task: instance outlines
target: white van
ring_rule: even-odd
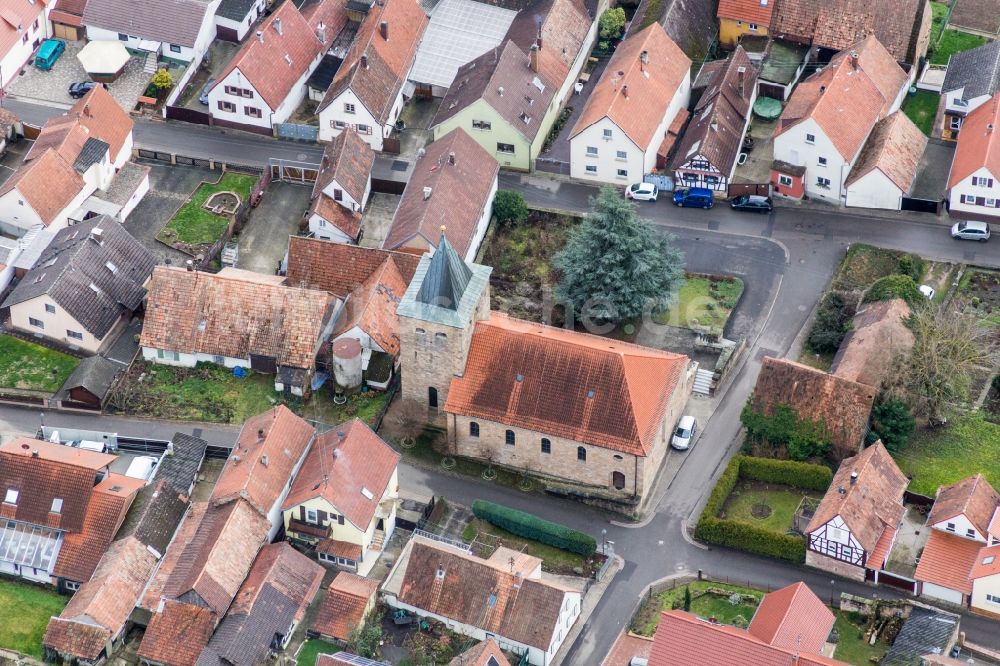
[[[151,456],[138,456],[132,460],[124,476],[143,480],[147,482],[153,477],[158,462],[158,458]]]

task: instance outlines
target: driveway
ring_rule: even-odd
[[[272,182],[268,187],[258,207],[251,210],[249,219],[238,237],[239,255],[237,263],[238,268],[266,274],[275,274],[279,263],[284,259],[287,249],[289,236],[297,233],[303,216],[309,205],[311,186],[280,182]]]

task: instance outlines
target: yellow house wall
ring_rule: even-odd
[[[720,17],[719,19],[720,25],[719,40],[721,44],[728,46],[735,46],[742,35],[749,34],[757,36],[768,36],[768,26],[764,25],[758,25],[756,31],[750,31],[750,22]]]
[[[330,525],[330,539],[359,545],[363,548],[366,543],[366,533],[345,519],[343,526],[336,521],[332,521],[328,518],[322,525]],[[323,498],[315,498],[304,502],[284,512],[284,519],[286,531],[288,531],[290,520],[299,518],[299,505],[307,509],[321,510],[329,514],[341,515],[339,511]]]

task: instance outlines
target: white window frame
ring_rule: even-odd
[[[318,524],[318,510],[307,507],[305,511],[306,520],[305,522],[312,524]]]
[[[778,178],[778,182],[780,186],[790,187],[793,183],[792,177],[783,174],[779,174]]]
[[[46,313],[55,314],[56,312],[55,306],[51,304],[45,304],[45,308],[44,308]]]
[[[627,157],[628,157],[627,151],[622,150],[618,150],[617,152],[616,150],[616,160],[621,161],[627,161]]]
[[[597,165],[586,165],[585,168],[586,173],[593,174],[597,174]]]
[[[356,107],[353,103],[349,103],[345,102],[344,105],[344,112],[348,114],[356,114]]]
[[[616,169],[616,178],[626,180],[628,179],[628,169]]]
[[[808,132],[805,136],[805,142],[808,144],[815,144],[815,135]]]
[[[599,151],[597,147],[593,146],[586,146],[586,157],[599,157]]]
[[[5,498],[3,503],[8,504],[15,505],[16,507],[19,497],[19,490],[12,488],[8,488],[5,494]]]
[[[824,156],[818,156],[817,159],[817,164],[820,166],[824,167],[828,166],[828,159]]]
[[[602,138],[605,140],[611,140],[613,137],[613,130],[608,128],[604,128],[602,134]]]
[[[40,320],[33,317],[29,317],[29,325],[40,329],[44,329],[44,322]]]
[[[75,331],[67,329],[67,337],[71,339],[82,341],[84,337],[82,332]]]
[[[818,176],[816,182],[816,186],[825,189],[831,189],[832,182],[829,178]]]

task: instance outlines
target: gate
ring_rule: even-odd
[[[209,125],[211,121],[210,116],[207,112],[200,111],[178,106],[165,106],[166,119],[171,120],[176,120],[196,124]]]
[[[272,158],[269,159],[270,171],[270,179],[275,180],[300,184],[311,184],[316,181],[320,165],[318,164]]]
[[[732,183],[728,185],[727,192],[728,199],[729,198],[746,194],[748,195],[771,196],[770,183],[754,184],[734,184]]]
[[[908,211],[922,212],[936,214],[939,212],[940,202],[931,200],[903,197],[901,201],[901,210]]]
[[[277,123],[274,125],[276,138],[312,142],[318,141],[319,126],[288,123]]]

